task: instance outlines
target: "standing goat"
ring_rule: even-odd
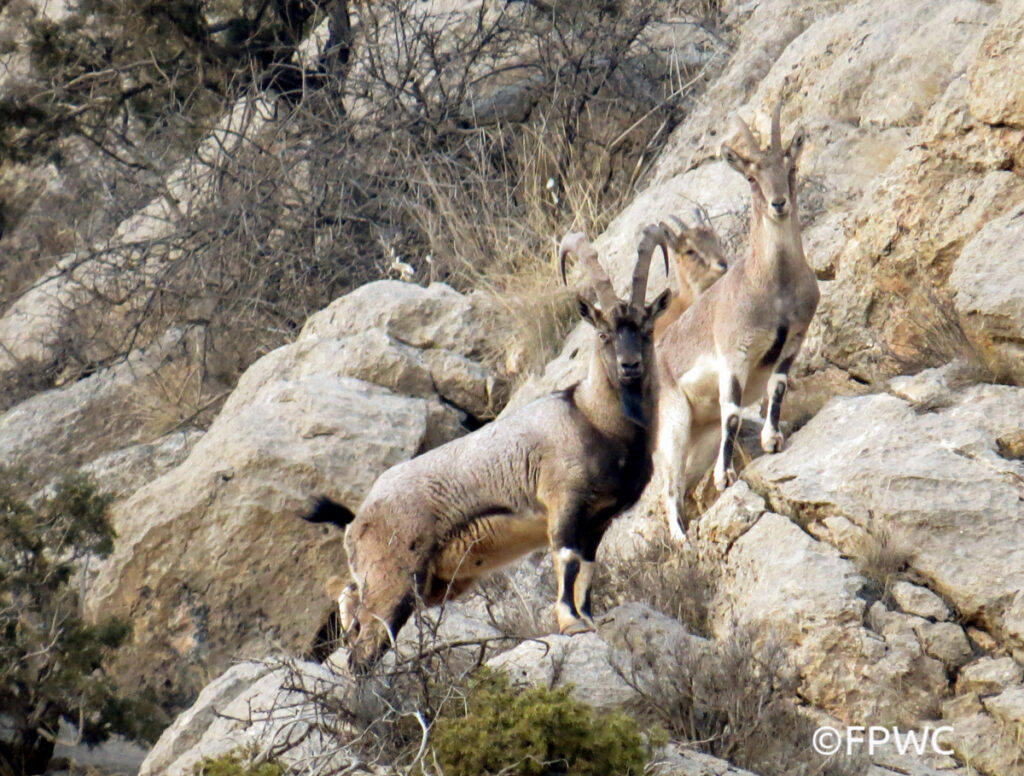
[[[662,222],[671,249],[678,289],[665,312],[657,320],[654,333],[655,343],[660,340],[668,326],[680,317],[693,303],[698,296],[709,288],[727,269],[724,252],[717,234],[703,210],[694,208],[697,227],[691,228],[674,216],[669,217],[681,231],[677,234]]]
[[[817,281],[803,254],[797,206],[796,167],[805,140],[799,129],[788,145],[782,146],[779,103],[772,116],[770,145],[762,150],[747,125],[737,118],[748,152],[746,156],[724,143],[720,152],[727,162],[749,180],[752,197],[748,254],[739,260],[676,321],[668,326],[658,343],[657,356],[661,380],[656,465],[666,486],[665,497],[670,533],[680,542],[685,536],[683,497],[709,467],[717,446],[714,481],[720,491],[736,480],[732,451],[740,424],[740,407],[755,401],[767,390],[768,406],[760,441],[764,451],[777,452],[784,442],[778,426],[781,403],[787,387],[788,372],[800,349],[819,300]]]
[[[324,498],[307,520],[347,526],[345,542],[352,582],[339,596],[340,619],[352,649],[349,664],[358,671],[372,665],[411,615],[418,597],[430,606],[462,593],[480,576],[548,542],[553,552],[558,582],[556,614],[560,632],[569,634],[591,629],[590,587],[596,550],[610,519],[636,502],[651,476],[653,439],[649,427],[655,417],[656,403],[652,340],[655,317],[666,308],[670,292],[663,292],[651,305],[644,305],[649,263],[658,244],[668,259],[663,230],[648,226],[640,242],[630,302],[619,301],[595,251],[582,233],[570,233],[562,240],[560,262],[564,280],[566,255],[573,252],[586,268],[591,288],[577,296],[580,313],[596,329],[598,340],[586,379],[568,389],[550,394],[474,432],[389,469],[378,478],[356,515]]]

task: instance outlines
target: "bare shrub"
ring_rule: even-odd
[[[549,568],[547,550],[541,550],[514,567],[485,576],[477,582],[471,592],[480,602],[491,624],[503,635],[520,640],[547,636],[558,629],[549,603],[556,595],[554,577]],[[539,555],[541,559],[535,565],[532,559]],[[525,566],[526,572],[520,572]]]
[[[854,758],[825,759],[815,753],[810,743],[816,724],[796,706],[797,675],[787,663],[782,645],[774,635],[749,625],[732,627],[728,638],[713,642],[696,639],[684,640],[667,652],[649,649],[634,656],[630,665],[616,667],[622,677],[641,696],[634,709],[641,719],[655,721],[666,728],[674,738],[764,776],[801,776],[805,774],[853,775],[864,772],[865,764]]]
[[[711,632],[708,620],[709,607],[717,591],[718,573],[715,567],[702,561],[691,544],[681,549],[664,544],[651,542],[635,556],[608,567],[607,571],[599,571],[599,577],[594,587],[598,609],[605,610],[629,601],[639,601],[685,624],[694,632],[706,636]]]
[[[440,19],[412,0],[359,4],[359,27],[347,28],[347,4],[328,3],[333,43],[318,61],[300,66],[293,43],[320,17],[285,18],[252,26],[263,48],[219,52],[242,68],[222,81],[221,93],[193,83],[206,50],[180,74],[160,58],[137,69],[155,98],[192,84],[181,104],[129,101],[109,113],[130,62],[103,70],[87,56],[63,66],[58,53],[86,45],[90,30],[52,30],[38,56],[47,56],[56,94],[86,100],[80,79],[95,79],[103,103],[83,107],[95,123],[87,140],[120,161],[121,190],[135,203],[164,201],[168,220],[160,235],[81,242],[66,271],[80,276],[100,274],[104,282],[82,279],[97,305],[107,312],[106,332],[90,328],[57,357],[64,362],[49,373],[86,373],[180,324],[206,327],[210,346],[202,367],[203,397],[211,398],[255,358],[292,338],[309,314],[367,280],[397,275],[421,282],[444,280],[462,289],[484,287],[503,303],[510,320],[508,342],[496,344],[491,361],[504,367],[503,352],[520,353],[507,364],[513,371],[537,368],[566,331],[568,306],[550,267],[554,238],[572,226],[599,232],[628,197],[682,114],[684,103],[702,83],[699,76],[680,81],[649,75],[646,32],[659,7],[655,3],[489,4]],[[212,119],[246,89],[274,84],[276,115],[260,129],[238,125],[245,141],[225,149],[194,201],[179,202],[166,184],[168,174],[212,127]],[[21,154],[38,147],[26,126],[13,127]],[[75,123],[61,125],[61,133],[85,138],[88,128]],[[693,18],[705,18],[715,4],[693,1]],[[125,119],[121,134],[103,124],[113,114]],[[124,9],[111,0],[96,6],[109,16]],[[211,24],[199,13],[196,25]]]

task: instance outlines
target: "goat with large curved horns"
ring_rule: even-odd
[[[552,549],[558,581],[556,612],[560,632],[569,634],[591,629],[590,586],[596,549],[611,519],[636,502],[651,476],[653,439],[650,427],[656,407],[652,336],[655,318],[668,304],[667,290],[648,306],[644,304],[649,263],[657,245],[667,254],[664,232],[658,227],[647,227],[640,242],[630,302],[619,301],[595,251],[582,233],[569,233],[561,242],[562,273],[567,255],[576,254],[591,281],[577,299],[581,315],[596,329],[598,340],[585,380],[569,388],[543,397],[474,432],[389,469],[378,478],[357,513],[323,498],[307,520],[346,526],[345,542],[352,581],[339,598],[341,621],[351,648],[349,662],[354,670],[365,670],[377,660],[412,613],[418,598],[430,606],[462,593],[480,576],[548,543]]]

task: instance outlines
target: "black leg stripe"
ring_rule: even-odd
[[[769,421],[772,428],[777,430],[779,421],[781,409],[781,402],[785,392],[784,387],[782,391],[776,390],[772,400],[770,403],[769,414]]]
[[[575,584],[581,568],[580,562],[577,558],[573,558],[565,563],[563,573],[563,581],[564,579],[562,601],[569,607],[574,616],[579,616],[575,606],[574,593]]]
[[[737,378],[733,377],[730,385],[731,392],[730,399],[731,403],[739,407],[742,400],[742,389]]]

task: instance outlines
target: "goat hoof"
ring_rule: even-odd
[[[559,628],[562,635],[576,635],[581,633],[592,632],[595,628],[585,620],[581,619],[576,619]]]
[[[769,453],[776,453],[782,450],[784,439],[783,435],[779,431],[772,432],[768,432],[768,428],[766,425],[765,432],[761,436],[761,445],[764,452]]]
[[[714,476],[714,484],[718,492],[722,492],[737,481],[737,475],[734,469],[730,469],[723,471],[716,470]]]
[[[681,519],[677,518],[670,518],[668,522],[669,524],[669,533],[671,541],[680,546],[687,544],[688,540],[687,533],[683,527]]]

